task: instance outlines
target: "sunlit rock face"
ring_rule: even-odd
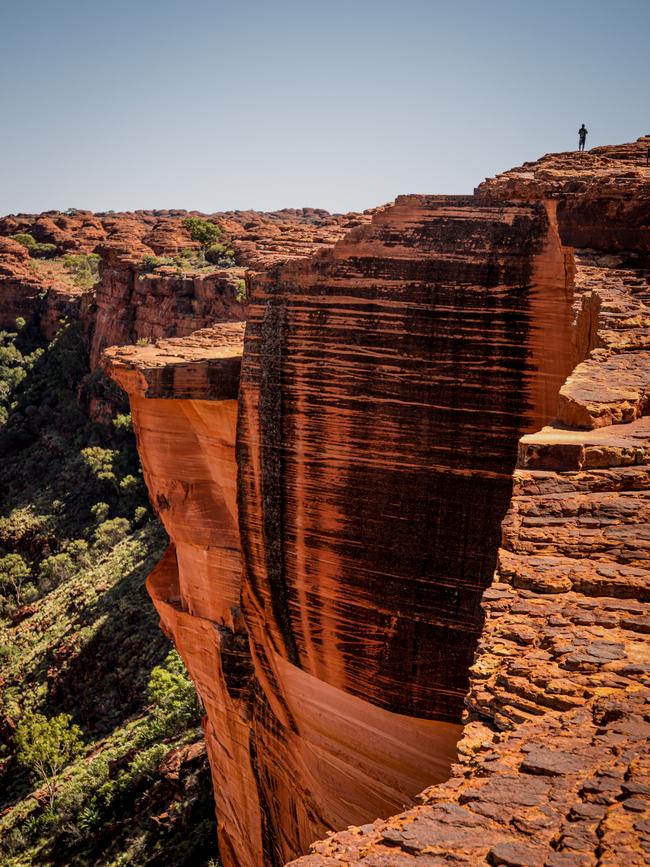
[[[147,485],[173,544],[149,581],[150,593],[195,682],[206,710],[206,736],[214,777],[222,857],[226,865],[277,865],[297,856],[324,832],[399,812],[427,785],[447,779],[455,757],[469,669],[482,623],[480,597],[493,574],[520,435],[537,429],[554,417],[559,387],[576,361],[570,328],[573,272],[557,233],[555,208],[542,202],[479,201],[473,197],[403,197],[328,251],[278,266],[252,279],[253,296],[242,355],[243,324],[229,322],[184,338],[108,351],[107,370],[128,391]]]
[[[256,300],[249,315],[242,374],[238,452],[241,526],[254,646],[272,668],[274,654],[322,680],[389,710],[418,717],[458,722],[467,682],[467,672],[480,622],[479,596],[493,572],[502,518],[508,506],[518,437],[552,418],[559,388],[572,363],[570,351],[570,291],[565,286],[564,258],[541,205],[476,205],[471,198],[404,197],[331,253],[272,272],[258,280]],[[543,270],[544,286],[534,283]]]
[[[249,747],[251,659],[241,608],[241,564],[236,495],[235,434],[243,323],[225,323],[184,338],[159,341],[156,345],[115,348],[106,353],[107,370],[129,394],[133,423],[150,498],[170,537],[171,546],[148,580],[148,589],[161,618],[161,626],[173,640],[193,678],[206,713],[204,725],[220,824],[220,850],[225,864],[262,864],[260,807]]]
[[[569,338],[576,365],[560,389],[554,421],[521,438],[510,503],[503,524],[497,568],[482,601],[486,616],[470,673],[463,734],[450,780],[422,792],[419,805],[386,819],[345,830],[311,845],[309,855],[294,862],[302,867],[329,867],[337,863],[409,867],[448,863],[508,865],[645,865],[650,849],[650,731],[647,710],[650,699],[650,573],[648,565],[650,530],[650,273],[649,264],[650,170],[647,165],[650,136],[633,143],[580,153],[552,154],[487,181],[477,189],[476,202],[543,202],[567,252],[566,272],[574,287],[574,322]],[[558,351],[558,344],[549,342],[548,354]]]
[[[442,859],[471,864],[642,864],[647,850],[648,726],[643,714],[648,672],[648,354],[650,348],[647,139],[629,145],[547,157],[487,181],[470,197],[403,197],[327,251],[252,276],[253,300],[247,325],[227,323],[180,339],[108,351],[107,368],[129,393],[147,485],[173,543],[147,583],[164,627],[180,649],[206,709],[205,728],[214,779],[222,860],[227,866],[277,865],[312,848],[305,867],[346,863],[405,865]],[[358,827],[312,842],[354,822]]]
[[[494,570],[502,520],[510,500],[517,439],[553,417],[559,387],[574,363],[570,337],[571,297],[564,252],[543,204],[476,203],[471,197],[411,197],[404,197],[327,253],[270,271],[257,279],[247,325],[239,403],[239,517],[244,563],[244,607],[257,674],[267,705],[255,718],[254,735],[261,764],[260,785],[277,862],[302,846],[314,827],[310,814],[347,825],[355,811],[371,819],[373,786],[368,786],[358,805],[349,803],[350,770],[343,766],[329,789],[323,776],[317,784],[287,757],[294,734],[309,725],[310,702],[299,700],[305,680],[322,702],[334,690],[362,701],[339,711],[338,731],[364,729],[368,713],[381,709],[400,715],[400,740],[410,746],[425,720],[431,724],[432,745],[421,754],[432,779],[445,776],[465,694],[470,664],[482,622],[480,597]],[[415,776],[400,792],[402,799],[417,794]]]

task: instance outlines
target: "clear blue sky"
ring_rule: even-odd
[[[484,177],[550,151],[576,148],[576,129],[584,120],[590,132],[588,146],[629,140],[650,132],[650,0],[341,0],[83,0],[0,0],[0,213],[81,207],[94,210],[178,207],[205,210],[318,206],[337,211],[368,208],[408,192],[470,192]]]

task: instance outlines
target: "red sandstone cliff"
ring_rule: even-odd
[[[163,625],[174,637],[204,700],[224,862],[238,865],[281,864],[325,831],[387,815],[412,799],[426,782],[452,778],[421,796],[422,806],[317,843],[304,864],[541,864],[644,863],[647,729],[641,708],[648,669],[646,542],[648,346],[648,170],[641,166],[647,143],[547,157],[481,185],[473,197],[403,197],[330,250],[268,270],[254,278],[236,403],[242,326],[231,325],[152,347],[110,351],[108,370],[129,391],[147,483],[174,544],[149,582]],[[458,762],[449,770],[464,705],[466,709]]]
[[[503,526],[497,571],[482,601],[487,616],[470,676],[465,727],[451,781],[423,792],[420,806],[386,821],[351,829],[313,846],[313,853],[297,862],[305,867],[357,863],[368,865],[447,864],[540,865],[639,865],[648,863],[650,844],[648,797],[650,790],[648,697],[650,657],[647,639],[650,595],[648,564],[650,429],[647,423],[650,325],[648,251],[650,172],[644,166],[648,137],[635,144],[597,149],[591,153],[550,156],[487,182],[476,192],[482,200],[505,196],[518,200],[554,202],[560,238],[566,247],[588,243],[591,249],[573,249],[575,284],[573,341],[579,363],[560,391],[556,422],[521,439],[511,502]]]

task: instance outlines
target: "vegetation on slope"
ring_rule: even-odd
[[[215,826],[210,782],[196,695],[181,662],[158,627],[154,609],[145,593],[144,579],[166,546],[166,535],[148,507],[128,415],[123,411],[105,424],[89,420],[88,407],[120,407],[121,395],[98,373],[89,374],[83,341],[77,325],[65,325],[50,346],[41,346],[19,321],[16,332],[0,334],[0,487],[0,685],[0,863],[10,865],[200,865],[216,862]]]

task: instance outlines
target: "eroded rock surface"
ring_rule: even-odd
[[[340,240],[351,228],[369,222],[372,213],[331,214],[321,209],[303,208],[274,212],[236,211],[213,214],[206,218],[221,228],[223,245],[234,252],[237,268],[192,271],[186,260],[181,269],[170,260],[185,252],[196,252],[199,246],[183,224],[187,216],[207,216],[179,210],[95,214],[73,209],[67,212],[9,215],[0,219],[0,328],[13,328],[18,317],[34,323],[47,341],[53,337],[64,318],[82,318],[87,333],[92,367],[98,365],[102,350],[109,346],[186,335],[221,320],[242,320],[245,311],[244,268],[264,269],[279,261],[307,255]],[[100,255],[100,280],[94,289],[79,289],[65,268],[65,256],[92,253]],[[30,259],[26,248],[12,239],[12,235],[29,234],[40,245],[51,245],[46,258]],[[154,274],[145,261],[163,257]]]
[[[466,197],[404,196],[329,249],[274,266],[272,243],[249,262],[265,268],[248,277],[253,292],[242,349],[242,325],[229,322],[187,337],[109,351],[108,370],[129,392],[147,484],[173,545],[148,581],[152,597],[190,670],[206,708],[206,736],[215,785],[222,857],[226,865],[278,865],[305,851],[314,838],[353,824],[313,846],[300,865],[369,864],[633,865],[647,863],[648,819],[648,518],[648,197],[647,140],[583,154],[552,155],[496,178]],[[238,402],[234,381],[242,365]]]
[[[559,387],[572,367],[570,269],[551,214],[543,203],[477,202],[473,197],[404,197],[328,252],[282,265],[254,278],[243,363],[238,435],[239,503],[226,511],[238,521],[243,563],[233,553],[231,526],[220,543],[204,515],[224,512],[216,461],[207,458],[216,432],[230,454],[234,438],[213,413],[232,414],[229,402],[185,387],[176,395],[184,340],[110,352],[110,372],[129,389],[147,480],[176,547],[149,582],[163,619],[188,663],[206,705],[224,855],[232,864],[281,863],[306,848],[314,836],[352,821],[368,821],[410,802],[426,781],[445,780],[453,759],[470,665],[482,622],[479,601],[495,567],[500,525],[510,498],[517,439],[550,419]],[[239,672],[235,700],[229,690],[224,659]],[[234,476],[234,457],[220,463],[226,479]],[[222,648],[215,638],[225,629],[230,636]]]
[[[548,198],[556,202],[560,237],[567,245],[588,236],[593,250],[575,250],[575,320],[573,342],[579,364],[561,391],[556,422],[521,439],[512,499],[503,527],[498,565],[492,584],[483,597],[486,620],[471,673],[464,730],[451,780],[422,793],[421,805],[388,820],[350,829],[312,846],[312,853],[294,863],[311,867],[340,864],[391,865],[491,864],[496,865],[642,865],[650,859],[649,677],[650,574],[648,564],[650,470],[646,397],[648,321],[647,221],[650,172],[644,167],[647,137],[637,143],[580,155],[552,155],[479,187],[479,195],[508,195],[532,201]],[[598,234],[598,219],[582,228],[579,221],[589,210],[590,197],[608,217]]]

